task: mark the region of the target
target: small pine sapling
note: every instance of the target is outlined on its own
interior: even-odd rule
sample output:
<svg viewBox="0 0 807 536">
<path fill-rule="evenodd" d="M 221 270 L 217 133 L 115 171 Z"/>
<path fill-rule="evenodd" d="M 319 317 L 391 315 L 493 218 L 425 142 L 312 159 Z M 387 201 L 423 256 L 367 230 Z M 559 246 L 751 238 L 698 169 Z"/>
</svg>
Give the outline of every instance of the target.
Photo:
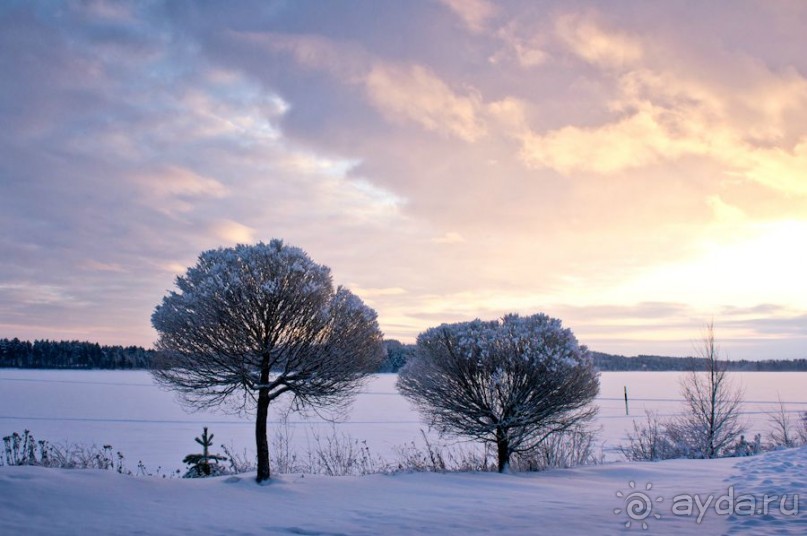
<svg viewBox="0 0 807 536">
<path fill-rule="evenodd" d="M 210 453 L 209 449 L 213 444 L 213 434 L 208 435 L 208 428 L 204 426 L 202 436 L 195 438 L 195 441 L 203 447 L 203 452 L 200 454 L 188 454 L 182 462 L 191 466 L 183 477 L 186 478 L 203 478 L 209 476 L 216 476 L 224 474 L 224 469 L 217 463 L 220 461 L 227 461 L 226 457 L 219 455 Z"/>
</svg>

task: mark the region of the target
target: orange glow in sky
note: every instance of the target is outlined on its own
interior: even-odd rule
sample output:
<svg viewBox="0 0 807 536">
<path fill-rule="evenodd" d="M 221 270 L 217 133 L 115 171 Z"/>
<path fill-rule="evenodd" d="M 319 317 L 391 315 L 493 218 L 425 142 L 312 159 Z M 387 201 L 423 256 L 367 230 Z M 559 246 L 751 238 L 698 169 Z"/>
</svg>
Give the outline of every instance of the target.
<svg viewBox="0 0 807 536">
<path fill-rule="evenodd" d="M 152 311 L 178 275 L 205 249 L 279 238 L 302 248 L 377 310 L 385 336 L 411 343 L 421 330 L 445 322 L 540 311 L 561 318 L 591 349 L 624 354 L 691 354 L 704 325 L 713 319 L 724 350 L 733 358 L 807 358 L 807 4 L 785 1 L 730 4 L 445 1 L 197 4 L 92 2 L 63 4 L 14 3 L 0 6 L 0 58 L 6 74 L 0 88 L 0 220 L 3 226 L 0 274 L 0 337 L 72 339 L 150 346 L 156 336 L 148 322 Z"/>
</svg>

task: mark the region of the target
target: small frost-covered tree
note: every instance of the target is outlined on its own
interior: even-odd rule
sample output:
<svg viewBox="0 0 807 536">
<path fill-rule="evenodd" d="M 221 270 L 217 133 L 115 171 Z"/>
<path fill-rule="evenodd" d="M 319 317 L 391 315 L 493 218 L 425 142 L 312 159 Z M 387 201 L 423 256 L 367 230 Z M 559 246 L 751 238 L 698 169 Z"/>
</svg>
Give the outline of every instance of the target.
<svg viewBox="0 0 807 536">
<path fill-rule="evenodd" d="M 218 476 L 223 473 L 218 461 L 227 461 L 226 457 L 219 455 L 210 453 L 209 449 L 213 444 L 214 434 L 208 434 L 208 428 L 204 426 L 202 435 L 193 440 L 204 448 L 202 453 L 189 454 L 183 459 L 183 463 L 190 465 L 190 467 L 183 478 L 201 478 L 209 476 Z"/>
<path fill-rule="evenodd" d="M 726 454 L 744 431 L 744 427 L 740 421 L 742 398 L 742 390 L 732 385 L 727 373 L 727 363 L 720 359 L 718 347 L 716 343 L 713 323 L 708 323 L 700 348 L 701 360 L 705 365 L 704 370 L 692 370 L 683 378 L 681 387 L 684 400 L 687 407 L 684 415 L 668 424 L 667 431 L 670 438 L 679 448 L 688 451 L 688 457 L 713 458 Z"/>
<path fill-rule="evenodd" d="M 278 239 L 269 242 L 207 251 L 201 254 L 197 263 L 175 281 L 179 292 L 170 292 L 152 314 L 152 323 L 160 336 L 156 344 L 158 353 L 153 374 L 158 382 L 177 392 L 182 400 L 194 408 L 219 407 L 228 403 L 231 409 L 256 412 L 257 482 L 270 478 L 267 420 L 270 402 L 287 392 L 294 408 L 331 406 L 346 403 L 368 374 L 375 371 L 383 358 L 382 338 L 374 311 L 346 289 L 333 286 L 329 268 L 313 262 L 302 249 L 288 246 Z"/>
<path fill-rule="evenodd" d="M 469 437 L 496 445 L 499 472 L 508 471 L 511 455 L 532 449 L 553 433 L 565 431 L 592 418 L 598 409 L 590 404 L 599 391 L 599 379 L 586 348 L 579 345 L 571 331 L 562 327 L 561 321 L 542 314 L 529 316 L 508 315 L 500 320 L 444 324 L 419 334 L 416 354 L 399 373 L 398 388 L 440 433 Z"/>
</svg>

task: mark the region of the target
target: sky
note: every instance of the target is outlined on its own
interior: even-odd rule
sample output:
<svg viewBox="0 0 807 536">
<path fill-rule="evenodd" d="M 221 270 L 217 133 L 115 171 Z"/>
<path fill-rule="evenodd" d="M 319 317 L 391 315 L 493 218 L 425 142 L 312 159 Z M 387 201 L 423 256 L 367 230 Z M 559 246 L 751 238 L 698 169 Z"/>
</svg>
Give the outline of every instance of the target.
<svg viewBox="0 0 807 536">
<path fill-rule="evenodd" d="M 384 336 L 412 343 L 420 331 L 442 323 L 541 312 L 560 318 L 592 350 L 625 354 L 693 355 L 708 321 L 728 358 L 807 358 L 807 4 L 796 0 L 643 2 L 435 0 L 431 1 L 35 2 L 9 0 L 0 7 L 0 337 L 71 339 L 149 346 L 157 339 L 149 316 L 202 250 L 280 238 L 304 250 L 377 311 Z"/>
</svg>

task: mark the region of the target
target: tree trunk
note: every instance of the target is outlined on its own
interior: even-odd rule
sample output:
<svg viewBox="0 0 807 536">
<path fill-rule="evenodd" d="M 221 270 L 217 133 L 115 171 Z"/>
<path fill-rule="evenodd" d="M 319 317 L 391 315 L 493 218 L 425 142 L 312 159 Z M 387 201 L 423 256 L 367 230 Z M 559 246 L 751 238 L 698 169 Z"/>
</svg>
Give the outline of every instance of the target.
<svg viewBox="0 0 807 536">
<path fill-rule="evenodd" d="M 509 472 L 509 464 L 510 458 L 509 441 L 505 432 L 502 428 L 497 428 L 496 433 L 496 438 L 498 461 L 498 472 L 501 473 Z"/>
<path fill-rule="evenodd" d="M 257 475 L 256 479 L 258 483 L 268 480 L 270 476 L 269 451 L 267 429 L 269 398 L 268 389 L 261 388 L 258 395 L 256 425 L 255 432 L 257 456 Z"/>
</svg>

